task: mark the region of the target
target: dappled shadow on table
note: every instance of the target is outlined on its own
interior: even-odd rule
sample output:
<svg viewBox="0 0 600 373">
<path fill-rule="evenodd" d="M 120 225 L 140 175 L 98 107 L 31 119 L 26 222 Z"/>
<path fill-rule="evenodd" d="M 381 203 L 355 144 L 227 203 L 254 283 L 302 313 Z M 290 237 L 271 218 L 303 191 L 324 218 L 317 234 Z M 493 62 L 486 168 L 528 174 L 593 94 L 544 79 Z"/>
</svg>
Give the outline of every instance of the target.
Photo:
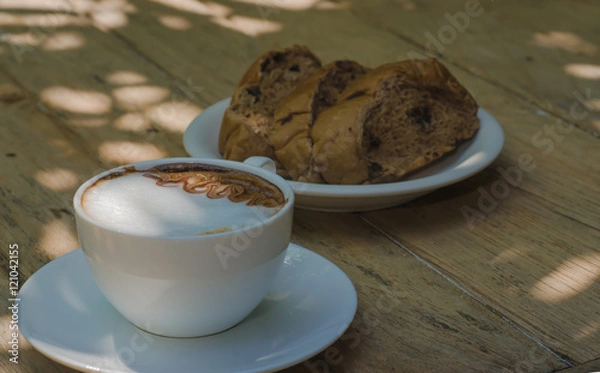
<svg viewBox="0 0 600 373">
<path fill-rule="evenodd" d="M 523 16 L 509 14 L 506 6 L 485 3 L 485 14 L 470 19 L 463 32 L 444 15 L 465 12 L 464 2 L 452 1 L 439 8 L 420 1 L 318 1 L 228 0 L 204 2 L 191 0 L 117 1 L 9 1 L 0 2 L 0 82 L 23 93 L 20 100 L 1 103 L 5 116 L 0 126 L 3 140 L 2 170 L 12 176 L 3 187 L 2 209 L 12 213 L 12 220 L 6 219 L 3 230 L 10 230 L 9 239 L 23 245 L 23 259 L 31 264 L 23 268 L 23 281 L 44 263 L 78 247 L 70 200 L 77 187 L 92 175 L 116 165 L 165 156 L 185 156 L 181 137 L 191 119 L 214 102 L 230 95 L 246 66 L 264 50 L 296 43 L 308 44 L 325 61 L 349 57 L 370 66 L 407 57 L 411 51 L 440 55 L 449 66 L 474 80 L 482 78 L 518 96 L 535 101 L 550 114 L 556 113 L 586 131 L 600 131 L 598 42 L 582 29 L 569 29 L 577 22 L 536 22 L 536 27 L 527 28 L 520 18 L 533 10 L 525 6 Z M 554 338 L 582 350 L 576 361 L 592 355 L 600 337 L 598 227 L 576 223 L 551 201 L 541 199 L 535 181 L 550 171 L 541 167 L 538 174 L 527 175 L 533 184 L 511 188 L 506 198 L 493 197 L 492 184 L 501 178 L 495 167 L 514 165 L 522 145 L 512 139 L 511 152 L 492 167 L 473 178 L 397 208 L 362 215 L 402 245 L 439 268 L 485 302 L 551 346 Z M 501 106 L 481 88 L 473 88 L 481 104 L 500 110 Z M 505 124 L 509 138 L 521 126 L 544 126 L 542 122 Z M 563 232 L 540 233 L 554 226 L 551 220 L 558 220 L 574 241 L 567 240 Z M 480 209 L 481 188 L 495 199 Z M 512 35 L 500 33 L 506 23 L 516 30 Z M 429 51 L 421 47 L 430 41 L 429 32 L 443 49 L 430 42 Z M 466 218 L 464 205 L 474 210 Z M 505 237 L 501 232 L 522 232 Z M 576 8 L 585 8 L 584 2 L 576 2 Z M 582 310 L 571 318 L 573 308 Z M 378 22 L 383 30 L 373 29 Z M 570 10 L 562 16 L 573 17 Z"/>
</svg>

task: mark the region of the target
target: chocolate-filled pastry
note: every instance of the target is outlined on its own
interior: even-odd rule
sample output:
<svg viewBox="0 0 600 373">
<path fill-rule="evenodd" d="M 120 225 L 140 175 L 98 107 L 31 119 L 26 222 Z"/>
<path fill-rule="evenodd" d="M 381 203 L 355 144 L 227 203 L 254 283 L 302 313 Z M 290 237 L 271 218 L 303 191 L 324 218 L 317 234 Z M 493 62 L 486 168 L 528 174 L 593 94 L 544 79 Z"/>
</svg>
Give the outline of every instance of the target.
<svg viewBox="0 0 600 373">
<path fill-rule="evenodd" d="M 312 139 L 310 133 L 315 120 L 323 110 L 335 104 L 342 92 L 351 81 L 366 73 L 368 69 L 353 61 L 342 60 L 332 62 L 315 72 L 297 86 L 280 104 L 275 111 L 273 124 L 268 138 L 275 151 L 275 155 L 292 179 L 305 182 L 323 182 L 319 173 L 314 172 L 311 160 L 312 152 Z"/>
<path fill-rule="evenodd" d="M 471 95 L 451 74 L 447 69 L 434 58 L 423 60 L 410 60 L 383 65 L 372 70 L 348 84 L 335 105 L 323 110 L 315 120 L 311 133 L 313 143 L 312 154 L 314 172 L 318 172 L 325 182 L 333 184 L 356 184 L 394 182 L 432 162 L 455 149 L 458 145 L 474 136 L 480 126 L 477 116 L 478 105 Z"/>
<path fill-rule="evenodd" d="M 291 47 L 276 51 L 269 51 L 261 56 L 251 65 L 242 78 L 232 97 L 231 103 L 224 115 L 219 136 L 219 150 L 225 159 L 241 161 L 251 156 L 264 156 L 275 159 L 273 150 L 267 139 L 270 128 L 272 124 L 274 111 L 280 102 L 302 81 L 309 75 L 321 67 L 321 62 L 307 47 L 295 45 Z"/>
</svg>

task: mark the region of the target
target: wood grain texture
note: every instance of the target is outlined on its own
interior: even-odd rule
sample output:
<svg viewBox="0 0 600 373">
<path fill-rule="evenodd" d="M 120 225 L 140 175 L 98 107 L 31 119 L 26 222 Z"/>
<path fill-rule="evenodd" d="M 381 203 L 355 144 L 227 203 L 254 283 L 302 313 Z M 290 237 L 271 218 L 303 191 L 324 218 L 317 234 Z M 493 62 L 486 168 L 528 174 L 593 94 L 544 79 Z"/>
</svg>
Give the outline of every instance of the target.
<svg viewBox="0 0 600 373">
<path fill-rule="evenodd" d="M 563 370 L 558 371 L 564 373 L 595 373 L 599 371 L 600 371 L 600 359 L 595 359 L 597 360 L 590 361 L 582 364 L 575 367 L 567 368 Z"/>
<path fill-rule="evenodd" d="M 440 2 L 424 0 L 378 0 L 374 1 L 351 1 L 353 14 L 378 28 L 387 30 L 413 45 L 413 49 L 398 58 L 404 58 L 430 54 L 440 56 L 446 61 L 479 77 L 510 93 L 532 102 L 537 106 L 575 123 L 596 136 L 600 135 L 600 109 L 594 104 L 600 95 L 600 84 L 597 77 L 600 72 L 600 29 L 596 18 L 600 8 L 600 4 L 588 1 L 574 1 L 566 2 L 555 0 L 539 2 L 472 0 L 456 0 Z M 574 95 L 587 106 L 573 103 Z"/>
<path fill-rule="evenodd" d="M 600 115 L 597 107 L 600 46 L 596 35 L 598 31 L 594 16 L 599 5 L 584 1 L 571 2 L 547 1 L 541 9 L 536 3 L 497 2 L 468 0 L 456 0 L 444 2 L 401 0 L 378 0 L 374 1 L 331 2 L 329 6 L 313 6 L 301 11 L 271 2 L 224 2 L 191 10 L 183 6 L 163 1 L 146 4 L 147 11 L 132 14 L 126 25 L 113 29 L 137 50 L 174 75 L 194 78 L 208 70 L 214 70 L 202 83 L 213 95 L 213 101 L 230 95 L 231 89 L 224 88 L 223 83 L 234 86 L 247 65 L 262 51 L 294 43 L 306 43 L 326 60 L 350 58 L 370 66 L 392 61 L 430 54 L 442 57 L 443 61 L 528 102 L 533 102 L 540 113 L 551 112 L 597 136 L 600 132 Z M 188 27 L 170 27 L 163 21 L 164 17 L 172 17 L 184 23 Z M 190 41 L 210 32 L 214 39 L 190 46 Z M 218 64 L 211 56 L 228 56 Z M 457 13 L 468 14 L 464 20 Z M 214 25 L 228 25 L 220 29 Z"/>
<path fill-rule="evenodd" d="M 187 125 L 202 109 L 197 103 L 192 89 L 158 71 L 132 51 L 119 39 L 92 26 L 75 29 L 50 30 L 42 37 L 49 41 L 57 34 L 72 32 L 83 43 L 77 48 L 55 51 L 37 47 L 25 53 L 18 59 L 12 56 L 3 60 L 3 69 L 34 101 L 38 109 L 48 113 L 63 124 L 60 128 L 69 143 L 100 161 L 106 167 L 147 159 L 170 156 L 184 156 L 181 135 Z"/>
<path fill-rule="evenodd" d="M 384 230 L 408 248 L 445 271 L 488 304 L 522 325 L 534 336 L 575 362 L 589 361 L 598 355 L 600 342 L 600 281 L 600 225 L 600 203 L 596 197 L 600 191 L 598 140 L 587 133 L 567 124 L 536 115 L 530 107 L 492 87 L 485 90 L 479 84 L 472 86 L 475 94 L 503 124 L 507 137 L 502 154 L 488 169 L 464 182 L 444 189 L 413 203 L 397 209 L 366 214 L 367 219 Z M 571 129 L 552 138 L 545 129 Z"/>
<path fill-rule="evenodd" d="M 204 43 L 197 48 L 186 48 L 192 35 L 204 34 L 214 29 L 214 18 L 182 11 L 173 6 L 169 7 L 163 3 L 151 6 L 151 11 L 137 15 L 126 26 L 114 30 L 127 39 L 143 54 L 149 56 L 161 66 L 180 79 L 200 77 L 205 82 L 219 81 L 224 86 L 218 89 L 219 94 L 214 100 L 231 95 L 235 82 L 220 79 L 222 75 L 240 77 L 247 65 L 264 50 L 296 42 L 308 44 L 325 61 L 342 58 L 355 59 L 369 67 L 403 58 L 415 49 L 413 45 L 384 30 L 378 28 L 354 14 L 351 9 L 340 6 L 336 9 L 311 9 L 301 12 L 233 2 L 227 4 L 227 14 L 260 18 L 261 13 L 267 20 L 281 24 L 281 31 L 261 34 L 261 38 L 248 40 L 246 49 L 240 45 L 244 36 L 229 30 L 216 32 L 222 43 Z M 507 149 L 512 142 L 525 143 L 539 165 L 549 170 L 556 167 L 547 162 L 548 157 L 560 163 L 564 155 L 568 154 L 579 160 L 566 168 L 561 168 L 561 172 L 587 172 L 591 179 L 581 180 L 589 186 L 596 184 L 600 161 L 600 154 L 597 150 L 597 142 L 587 141 L 583 144 L 577 140 L 586 138 L 588 134 L 586 129 L 581 130 L 573 125 L 575 118 L 561 119 L 555 116 L 540 113 L 539 108 L 497 86 L 464 69 L 448 64 L 449 68 L 477 99 L 478 103 L 495 116 L 507 131 Z M 560 211 L 578 215 L 578 219 L 588 224 L 597 226 L 600 217 L 594 201 L 584 200 L 573 209 L 571 195 L 577 192 L 570 186 L 571 174 L 561 178 L 551 178 L 552 171 L 543 175 L 536 184 L 530 187 L 530 192 L 541 194 L 554 201 Z M 163 14 L 175 14 L 191 21 L 191 28 L 184 30 L 169 30 L 157 20 Z M 232 53 L 242 53 L 243 64 L 235 63 L 235 59 L 229 57 L 205 79 L 205 60 L 210 60 L 212 55 L 228 55 Z M 180 58 L 176 61 L 169 57 L 170 50 L 179 42 Z M 578 96 L 570 92 L 565 98 L 569 106 L 578 105 Z M 517 146 L 510 148 L 516 153 L 511 156 L 515 159 L 526 152 Z M 586 110 L 576 114 L 589 117 L 594 113 Z M 399 11 L 389 13 L 401 17 L 404 13 Z M 183 64 L 187 75 L 179 75 Z M 164 32 L 169 38 L 160 38 Z M 332 35 L 331 39 L 319 35 Z M 152 35 L 152 45 L 147 39 Z M 378 10 L 389 8 L 382 5 Z M 513 71 L 512 67 L 501 70 Z M 481 32 L 487 36 L 492 32 Z"/>
<path fill-rule="evenodd" d="M 599 263 L 597 245 L 600 235 L 597 231 L 573 222 L 543 207 L 543 201 L 527 195 L 516 196 L 506 200 L 471 232 L 464 228 L 466 224 L 459 211 L 464 204 L 477 198 L 476 193 L 465 193 L 461 197 L 447 190 L 444 197 L 448 202 L 441 203 L 446 208 L 428 206 L 427 202 L 388 211 L 370 214 L 366 218 L 388 233 L 409 250 L 441 270 L 484 302 L 521 326 L 530 334 L 574 362 L 586 361 L 598 354 L 599 287 L 596 274 Z M 526 229 L 534 226 L 538 229 Z M 557 226 L 565 227 L 561 231 Z"/>
<path fill-rule="evenodd" d="M 83 153 L 76 151 L 54 121 L 36 108 L 28 94 L 13 84 L 7 77 L 0 74 L 0 87 L 9 87 L 22 98 L 0 103 L 1 118 L 0 123 L 0 170 L 0 232 L 2 232 L 0 256 L 0 309 L 0 336 L 3 346 L 8 346 L 13 330 L 9 329 L 12 314 L 7 310 L 11 304 L 8 297 L 8 257 L 9 245 L 17 244 L 19 248 L 19 279 L 21 286 L 27 278 L 49 261 L 78 247 L 71 206 L 72 195 L 76 187 L 99 164 Z M 46 358 L 33 349 L 21 335 L 19 341 L 19 366 L 9 362 L 6 350 L 0 360 L 0 372 L 74 372 Z"/>
<path fill-rule="evenodd" d="M 358 215 L 337 214 L 333 220 L 331 214 L 297 210 L 292 241 L 311 249 L 337 264 L 351 278 L 359 293 L 359 304 L 357 314 L 351 327 L 333 347 L 309 361 L 294 368 L 289 372 L 385 372 L 406 372 L 427 371 L 466 372 L 514 370 L 524 361 L 535 365 L 537 371 L 551 371 L 564 364 L 481 304 L 394 244 L 380 235 L 378 231 L 366 225 Z"/>
<path fill-rule="evenodd" d="M 290 372 L 444 371 L 585 372 L 597 370 L 600 353 L 600 232 L 600 154 L 598 148 L 597 78 L 593 78 L 598 54 L 597 4 L 589 1 L 549 2 L 481 2 L 486 12 L 470 20 L 469 27 L 442 51 L 442 61 L 502 125 L 506 133 L 506 145 L 500 157 L 485 171 L 465 181 L 398 208 L 358 215 L 296 211 L 293 241 L 315 251 L 339 265 L 352 279 L 359 294 L 359 309 L 354 323 L 339 341 L 317 357 L 286 370 Z M 7 287 L 5 246 L 13 242 L 20 244 L 22 281 L 53 258 L 78 247 L 70 201 L 77 186 L 91 175 L 115 165 L 154 157 L 186 155 L 180 138 L 189 120 L 207 106 L 230 95 L 248 64 L 264 50 L 296 43 L 308 44 L 325 61 L 348 57 L 370 66 L 405 58 L 412 52 L 422 52 L 427 40 L 424 32 L 436 33 L 467 1 L 398 0 L 289 2 L 252 0 L 99 2 L 88 0 L 46 2 L 39 0 L 28 2 L 0 1 L 0 211 L 2 295 Z M 72 372 L 35 352 L 23 339 L 19 367 L 0 359 L 0 370 L 20 372 Z M 0 311 L 0 336 L 8 342 L 8 312 Z M 464 219 L 465 206 L 472 209 L 472 226 Z M 0 307 L 6 309 L 8 300 L 2 296 Z"/>
</svg>

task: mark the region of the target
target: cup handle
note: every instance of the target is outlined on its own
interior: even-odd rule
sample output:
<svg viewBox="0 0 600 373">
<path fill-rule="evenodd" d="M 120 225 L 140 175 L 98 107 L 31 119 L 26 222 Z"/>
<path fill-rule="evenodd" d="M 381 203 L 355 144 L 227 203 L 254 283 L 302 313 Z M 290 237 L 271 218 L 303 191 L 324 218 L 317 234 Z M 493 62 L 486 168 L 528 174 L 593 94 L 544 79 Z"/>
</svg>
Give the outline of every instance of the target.
<svg viewBox="0 0 600 373">
<path fill-rule="evenodd" d="M 265 169 L 274 173 L 276 173 L 276 166 L 273 160 L 267 157 L 259 156 L 252 156 L 243 161 L 243 163 L 253 166 Z"/>
</svg>

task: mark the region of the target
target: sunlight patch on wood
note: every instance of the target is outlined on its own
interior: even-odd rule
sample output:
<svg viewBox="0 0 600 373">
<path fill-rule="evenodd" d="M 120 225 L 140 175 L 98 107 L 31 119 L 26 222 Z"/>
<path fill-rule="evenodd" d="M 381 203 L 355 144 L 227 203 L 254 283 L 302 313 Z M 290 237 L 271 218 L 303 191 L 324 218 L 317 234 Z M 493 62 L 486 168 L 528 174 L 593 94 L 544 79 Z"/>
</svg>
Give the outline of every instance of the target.
<svg viewBox="0 0 600 373">
<path fill-rule="evenodd" d="M 117 85 L 133 85 L 146 83 L 149 79 L 147 77 L 137 72 L 128 70 L 119 70 L 113 72 L 106 75 L 106 79 L 110 84 Z"/>
<path fill-rule="evenodd" d="M 577 77 L 587 79 L 596 80 L 600 79 L 600 65 L 584 64 L 568 64 L 564 66 L 564 71 L 568 74 Z"/>
<path fill-rule="evenodd" d="M 46 36 L 45 34 L 36 34 L 32 32 L 26 32 L 24 33 L 6 33 L 0 35 L 0 42 L 4 42 L 10 44 L 14 46 L 21 46 L 36 47 L 41 44 L 44 40 Z"/>
<path fill-rule="evenodd" d="M 268 14 L 268 8 L 288 10 L 289 11 L 301 11 L 313 8 L 326 10 L 339 9 L 345 9 L 350 6 L 350 2 L 344 2 L 320 0 L 233 0 L 237 2 L 249 4 L 253 4 L 262 9 L 258 9 L 260 13 Z M 407 2 L 411 3 L 413 2 L 409 1 Z"/>
<path fill-rule="evenodd" d="M 297 11 L 305 10 L 309 9 L 313 7 L 321 1 L 319 0 L 234 0 L 241 3 L 254 4 L 263 7 L 277 8 L 281 9 Z"/>
<path fill-rule="evenodd" d="M 112 94 L 118 107 L 125 110 L 136 110 L 145 108 L 151 105 L 154 105 L 166 99 L 170 95 L 171 91 L 167 88 L 156 86 L 134 86 L 132 87 L 123 87 L 113 90 Z"/>
<path fill-rule="evenodd" d="M 550 303 L 557 303 L 568 299 L 581 293 L 594 284 L 600 277 L 600 253 L 592 253 L 567 260 L 551 273 L 535 284 L 530 293 L 534 298 L 543 301 Z"/>
<path fill-rule="evenodd" d="M 127 0 L 101 0 L 97 1 L 91 0 L 78 0 L 73 2 L 73 10 L 79 14 L 84 14 L 89 16 L 93 21 L 96 26 L 105 29 L 110 29 L 119 28 L 127 25 L 129 21 L 128 14 L 137 12 L 137 8 Z"/>
<path fill-rule="evenodd" d="M 58 192 L 62 192 L 71 190 L 78 186 L 79 182 L 78 175 L 73 171 L 63 168 L 57 167 L 55 168 L 51 168 L 38 170 L 34 175 L 35 180 L 40 184 L 49 189 Z"/>
<path fill-rule="evenodd" d="M 589 99 L 591 100 L 587 100 L 584 104 L 588 109 L 595 111 L 600 111 L 600 99 Z"/>
<path fill-rule="evenodd" d="M 50 1 L 46 0 L 0 0 L 0 9 L 11 9 L 34 10 L 42 10 L 65 11 L 71 9 L 71 5 L 68 0 L 54 0 Z"/>
<path fill-rule="evenodd" d="M 492 260 L 493 264 L 512 262 L 516 261 L 529 251 L 529 250 L 517 247 L 512 247 L 503 251 Z"/>
<path fill-rule="evenodd" d="M 193 24 L 189 20 L 185 18 L 180 16 L 167 15 L 163 15 L 158 17 L 159 22 L 166 27 L 175 30 L 187 30 L 191 28 Z"/>
<path fill-rule="evenodd" d="M 44 225 L 41 231 L 40 238 L 38 245 L 39 250 L 46 254 L 50 259 L 54 259 L 70 252 L 78 248 L 79 244 L 78 238 L 74 229 L 74 223 L 69 219 L 56 219 Z"/>
<path fill-rule="evenodd" d="M 72 32 L 58 32 L 48 36 L 42 45 L 42 49 L 50 51 L 58 51 L 74 49 L 82 47 L 86 43 L 82 35 L 78 33 Z"/>
<path fill-rule="evenodd" d="M 235 15 L 227 18 L 213 18 L 212 22 L 226 28 L 239 32 L 248 36 L 255 37 L 259 36 L 263 34 L 276 32 L 280 31 L 283 27 L 281 23 L 267 20 L 265 19 L 260 19 Z"/>
<path fill-rule="evenodd" d="M 95 24 L 101 26 L 105 28 L 112 29 L 123 27 L 128 24 L 128 16 L 124 13 L 120 11 L 116 10 L 104 10 L 100 11 L 92 12 L 91 17 Z"/>
<path fill-rule="evenodd" d="M 348 2 L 326 1 L 319 1 L 315 6 L 316 9 L 325 10 L 336 10 L 347 9 L 351 7 L 351 4 Z"/>
<path fill-rule="evenodd" d="M 592 56 L 597 53 L 598 47 L 594 44 L 586 41 L 576 34 L 568 32 L 555 31 L 551 31 L 547 33 L 535 33 L 533 36 L 533 44 L 541 47 L 557 49 L 561 49 L 568 52 L 586 54 L 584 55 Z"/>
<path fill-rule="evenodd" d="M 121 130 L 132 132 L 140 132 L 145 131 L 151 128 L 150 121 L 141 113 L 127 113 L 117 118 L 114 122 L 114 127 Z"/>
<path fill-rule="evenodd" d="M 89 14 L 106 11 L 116 11 L 124 13 L 133 13 L 137 12 L 137 7 L 128 1 L 130 0 L 69 0 L 72 4 L 73 11 L 79 13 L 87 13 Z"/>
<path fill-rule="evenodd" d="M 152 1 L 173 9 L 201 15 L 217 17 L 226 17 L 232 12 L 231 8 L 215 2 L 201 2 L 194 0 L 150 0 Z"/>
<path fill-rule="evenodd" d="M 59 86 L 54 86 L 42 90 L 40 94 L 41 101 L 50 108 L 67 111 L 72 113 L 87 114 L 104 114 L 110 112 L 112 107 L 112 101 L 110 97 L 103 93 L 95 91 L 75 89 L 69 87 Z"/>
<path fill-rule="evenodd" d="M 53 13 L 55 14 L 16 14 L 4 12 L 0 12 L 0 26 L 21 26 L 34 27 L 41 30 L 46 28 L 51 29 L 64 26 L 82 26 L 89 25 L 90 21 L 81 16 Z"/>
<path fill-rule="evenodd" d="M 592 337 L 597 333 L 600 331 L 600 322 L 596 321 L 592 321 L 590 325 L 588 325 L 583 328 L 576 334 L 574 338 L 579 341 L 588 338 Z"/>
<path fill-rule="evenodd" d="M 189 101 L 172 101 L 158 104 L 146 110 L 146 116 L 161 128 L 170 132 L 183 134 L 190 123 L 203 109 Z"/>
<path fill-rule="evenodd" d="M 120 164 L 125 164 L 166 157 L 167 153 L 163 148 L 157 145 L 149 143 L 137 143 L 129 141 L 106 141 L 99 146 L 98 151 L 100 157 L 102 161 L 122 165 Z"/>
</svg>

